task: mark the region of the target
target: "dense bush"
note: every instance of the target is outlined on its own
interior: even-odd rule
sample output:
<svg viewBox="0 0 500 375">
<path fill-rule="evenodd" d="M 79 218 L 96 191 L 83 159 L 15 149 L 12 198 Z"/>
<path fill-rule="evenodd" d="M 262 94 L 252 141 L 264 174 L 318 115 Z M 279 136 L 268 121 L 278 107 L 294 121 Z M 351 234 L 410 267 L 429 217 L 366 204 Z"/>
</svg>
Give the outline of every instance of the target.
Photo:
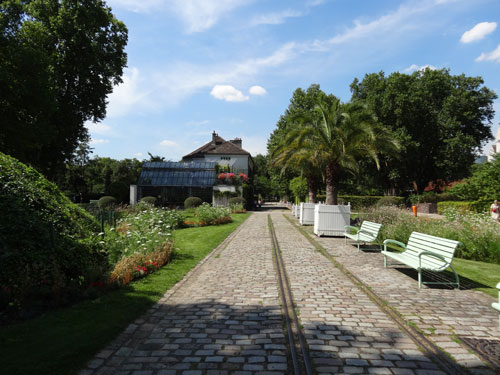
<svg viewBox="0 0 500 375">
<path fill-rule="evenodd" d="M 440 220 L 425 218 L 415 218 L 406 211 L 393 207 L 379 207 L 368 211 L 362 218 L 382 224 L 381 239 L 391 238 L 406 243 L 410 235 L 414 231 L 460 241 L 464 245 L 459 247 L 456 255 L 463 258 L 487 262 L 500 263 L 500 232 L 498 228 L 498 223 L 494 222 L 488 215 L 468 212 L 463 214 L 451 207 L 444 211 L 445 219 Z"/>
<path fill-rule="evenodd" d="M 350 202 L 352 210 L 356 210 L 357 211 L 369 207 L 376 205 L 380 200 L 388 197 L 382 196 L 366 196 L 344 195 L 339 195 L 338 200 L 339 204 L 346 204 Z M 402 205 L 406 202 L 403 197 L 389 197 L 396 202 L 396 205 Z M 318 201 L 325 201 L 326 197 L 325 195 L 317 195 Z"/>
<path fill-rule="evenodd" d="M 236 205 L 240 205 L 245 206 L 246 202 L 246 199 L 242 197 L 231 197 L 228 202 L 230 206 Z"/>
<path fill-rule="evenodd" d="M 152 196 L 146 196 L 141 199 L 140 202 L 145 203 L 150 205 L 155 206 L 157 201 L 157 198 Z"/>
<path fill-rule="evenodd" d="M 122 181 L 117 181 L 113 182 L 109 185 L 107 193 L 111 196 L 116 197 L 116 198 L 119 203 L 129 203 L 129 189 L 130 189 L 129 185 L 128 185 Z"/>
<path fill-rule="evenodd" d="M 448 208 L 453 208 L 462 213 L 469 211 L 477 213 L 481 213 L 488 212 L 491 202 L 487 201 L 445 201 L 441 202 L 438 202 L 437 206 L 439 214 L 443 214 Z"/>
<path fill-rule="evenodd" d="M 492 162 L 488 162 L 476 165 L 473 173 L 471 177 L 466 179 L 450 188 L 447 191 L 460 197 L 461 200 L 472 201 L 484 201 L 492 203 L 494 199 L 500 199 L 500 156 L 497 156 Z"/>
<path fill-rule="evenodd" d="M 102 196 L 98 201 L 98 206 L 101 210 L 113 208 L 116 204 L 116 199 L 112 196 Z"/>
<path fill-rule="evenodd" d="M 166 209 L 155 208 L 149 206 L 141 212 L 132 212 L 118 221 L 117 227 L 107 230 L 102 242 L 113 270 L 110 279 L 112 283 L 126 284 L 134 278 L 150 272 L 156 267 L 160 267 L 169 260 L 172 249 L 172 244 L 170 240 L 172 230 L 182 224 L 184 218 L 180 213 Z M 148 259 L 150 263 L 145 263 Z M 148 265 L 152 268 L 148 270 Z"/>
<path fill-rule="evenodd" d="M 195 214 L 198 218 L 200 225 L 213 225 L 226 223 L 232 221 L 230 214 L 230 210 L 225 207 L 212 207 L 209 203 L 204 203 L 197 208 Z"/>
<path fill-rule="evenodd" d="M 96 246 L 86 239 L 92 236 L 92 232 L 98 233 L 99 226 L 96 220 L 88 213 L 69 201 L 54 184 L 48 181 L 34 169 L 23 164 L 15 159 L 0 153 L 0 229 L 0 286 L 0 311 L 8 307 L 23 308 L 30 304 L 32 308 L 37 303 L 41 309 L 44 304 L 62 303 L 77 292 L 87 281 L 90 270 L 101 267 L 105 259 Z"/>
<path fill-rule="evenodd" d="M 400 197 L 390 196 L 384 196 L 378 200 L 376 204 L 377 207 L 384 206 L 399 206 L 404 205 L 404 198 Z"/>
<path fill-rule="evenodd" d="M 197 197 L 188 197 L 184 202 L 184 208 L 195 208 L 201 206 L 203 202 L 201 198 Z"/>
</svg>

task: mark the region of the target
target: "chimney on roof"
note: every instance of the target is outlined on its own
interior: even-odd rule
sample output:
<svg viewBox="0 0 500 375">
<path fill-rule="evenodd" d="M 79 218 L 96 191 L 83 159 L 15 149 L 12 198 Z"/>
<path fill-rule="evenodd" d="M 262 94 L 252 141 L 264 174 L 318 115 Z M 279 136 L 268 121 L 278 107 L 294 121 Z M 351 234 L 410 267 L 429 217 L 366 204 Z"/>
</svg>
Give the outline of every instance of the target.
<svg viewBox="0 0 500 375">
<path fill-rule="evenodd" d="M 242 148 L 242 139 L 240 138 L 236 138 L 232 140 L 229 141 L 234 144 L 240 148 Z"/>
<path fill-rule="evenodd" d="M 215 129 L 212 134 L 212 142 L 215 146 L 216 142 L 216 139 L 218 135 L 215 131 Z"/>
</svg>

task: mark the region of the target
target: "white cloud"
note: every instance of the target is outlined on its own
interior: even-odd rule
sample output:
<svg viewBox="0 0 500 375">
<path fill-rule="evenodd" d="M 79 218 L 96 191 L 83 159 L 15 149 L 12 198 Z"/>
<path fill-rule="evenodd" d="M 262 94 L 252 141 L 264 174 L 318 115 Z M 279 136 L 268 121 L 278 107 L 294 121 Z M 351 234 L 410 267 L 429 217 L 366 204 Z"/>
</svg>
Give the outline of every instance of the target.
<svg viewBox="0 0 500 375">
<path fill-rule="evenodd" d="M 405 69 L 404 68 L 404 72 L 412 72 L 417 70 L 420 71 L 424 71 L 425 69 L 436 70 L 438 69 L 435 66 L 431 65 L 425 65 L 419 66 L 415 64 L 412 64 L 411 66 Z"/>
<path fill-rule="evenodd" d="M 254 156 L 258 154 L 263 154 L 263 155 L 267 154 L 267 138 L 264 136 L 242 136 L 242 143 L 243 149 L 249 152 Z"/>
<path fill-rule="evenodd" d="M 175 142 L 170 140 L 162 140 L 160 143 L 161 146 L 170 147 L 174 147 L 179 145 Z"/>
<path fill-rule="evenodd" d="M 149 12 L 153 10 L 161 8 L 164 3 L 164 0 L 107 0 L 108 4 L 115 8 L 123 8 L 133 12 L 140 13 L 144 13 Z"/>
<path fill-rule="evenodd" d="M 243 93 L 232 86 L 228 85 L 215 85 L 211 90 L 210 94 L 216 98 L 221 100 L 225 100 L 229 102 L 238 102 L 250 100 L 248 96 L 243 95 Z"/>
<path fill-rule="evenodd" d="M 495 30 L 497 26 L 497 22 L 482 22 L 477 24 L 471 29 L 465 32 L 462 36 L 460 40 L 463 43 L 469 43 L 483 39 L 487 35 L 491 33 Z"/>
<path fill-rule="evenodd" d="M 191 120 L 193 121 L 189 121 L 185 124 L 188 126 L 199 126 L 208 125 L 210 122 L 210 120 L 203 120 L 197 121 Z"/>
<path fill-rule="evenodd" d="M 250 87 L 249 92 L 250 94 L 255 95 L 261 96 L 267 94 L 267 93 L 266 89 L 260 86 L 257 85 L 253 85 L 255 86 Z"/>
<path fill-rule="evenodd" d="M 144 85 L 144 80 L 141 76 L 137 68 L 134 67 L 129 69 L 124 69 L 123 83 L 115 87 L 113 92 L 109 97 L 109 104 L 107 110 L 107 115 L 110 117 L 117 117 L 125 115 L 133 111 L 137 111 L 137 106 L 144 106 L 146 97 L 150 94 L 151 89 L 146 89 L 147 85 Z"/>
<path fill-rule="evenodd" d="M 91 144 L 104 144 L 109 143 L 109 140 L 105 139 L 91 139 L 89 143 L 89 144 L 93 145 Z"/>
<path fill-rule="evenodd" d="M 88 121 L 85 125 L 90 133 L 95 134 L 102 134 L 100 135 L 112 133 L 111 132 L 112 128 L 109 126 L 105 124 L 101 123 L 96 123 Z"/>
<path fill-rule="evenodd" d="M 142 157 L 143 155 L 143 153 L 139 152 L 137 153 L 135 153 L 134 156 L 138 158 Z"/>
<path fill-rule="evenodd" d="M 485 53 L 483 52 L 480 56 L 475 59 L 475 61 L 493 61 L 500 62 L 500 45 L 498 45 L 496 49 L 491 52 L 487 53 Z"/>
<path fill-rule="evenodd" d="M 172 11 L 183 21 L 186 26 L 186 32 L 189 33 L 201 32 L 209 29 L 213 26 L 223 17 L 235 9 L 247 4 L 252 0 L 171 0 L 169 3 Z"/>
<path fill-rule="evenodd" d="M 255 26 L 263 24 L 275 25 L 285 23 L 287 18 L 293 18 L 300 17 L 304 14 L 301 12 L 288 9 L 280 12 L 265 14 L 254 17 L 250 23 L 251 26 Z"/>
</svg>

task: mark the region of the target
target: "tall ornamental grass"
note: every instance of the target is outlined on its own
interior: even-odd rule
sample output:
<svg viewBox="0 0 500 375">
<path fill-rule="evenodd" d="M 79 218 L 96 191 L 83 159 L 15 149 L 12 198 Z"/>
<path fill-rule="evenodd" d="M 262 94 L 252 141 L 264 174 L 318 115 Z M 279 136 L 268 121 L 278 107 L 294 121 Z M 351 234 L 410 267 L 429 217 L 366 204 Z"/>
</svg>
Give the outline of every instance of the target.
<svg viewBox="0 0 500 375">
<path fill-rule="evenodd" d="M 391 238 L 406 243 L 411 233 L 415 231 L 459 241 L 464 245 L 458 247 L 456 256 L 467 259 L 500 264 L 500 224 L 494 221 L 486 214 L 473 213 L 469 212 L 461 213 L 451 207 L 444 212 L 444 218 L 439 220 L 419 217 L 415 218 L 405 210 L 391 206 L 384 206 L 376 208 L 365 209 L 364 219 L 383 224 L 380 235 L 382 239 Z"/>
</svg>

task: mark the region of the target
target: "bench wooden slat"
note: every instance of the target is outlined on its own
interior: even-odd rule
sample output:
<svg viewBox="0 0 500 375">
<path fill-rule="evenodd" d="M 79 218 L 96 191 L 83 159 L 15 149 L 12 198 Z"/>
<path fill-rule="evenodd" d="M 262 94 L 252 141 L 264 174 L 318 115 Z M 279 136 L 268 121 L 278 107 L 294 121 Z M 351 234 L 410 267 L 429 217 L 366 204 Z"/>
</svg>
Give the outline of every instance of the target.
<svg viewBox="0 0 500 375">
<path fill-rule="evenodd" d="M 421 273 L 422 269 L 439 272 L 444 270 L 450 267 L 455 274 L 457 288 L 459 285 L 459 280 L 457 275 L 451 264 L 456 249 L 460 243 L 459 241 L 451 240 L 416 232 L 412 232 L 405 250 L 401 253 L 396 253 L 387 251 L 386 243 L 383 253 L 384 257 L 384 266 L 387 267 L 387 257 L 390 257 L 417 270 L 419 278 L 419 289 L 421 286 Z M 442 257 L 443 259 L 427 254 L 421 254 L 424 252 L 429 252 Z"/>
<path fill-rule="evenodd" d="M 378 234 L 382 225 L 382 224 L 371 222 L 366 220 L 362 222 L 361 226 L 355 234 L 351 234 L 349 229 L 347 226 L 344 234 L 345 236 L 345 243 L 347 243 L 347 237 L 357 242 L 358 251 L 360 251 L 360 243 L 373 242 L 377 241 Z"/>
</svg>

